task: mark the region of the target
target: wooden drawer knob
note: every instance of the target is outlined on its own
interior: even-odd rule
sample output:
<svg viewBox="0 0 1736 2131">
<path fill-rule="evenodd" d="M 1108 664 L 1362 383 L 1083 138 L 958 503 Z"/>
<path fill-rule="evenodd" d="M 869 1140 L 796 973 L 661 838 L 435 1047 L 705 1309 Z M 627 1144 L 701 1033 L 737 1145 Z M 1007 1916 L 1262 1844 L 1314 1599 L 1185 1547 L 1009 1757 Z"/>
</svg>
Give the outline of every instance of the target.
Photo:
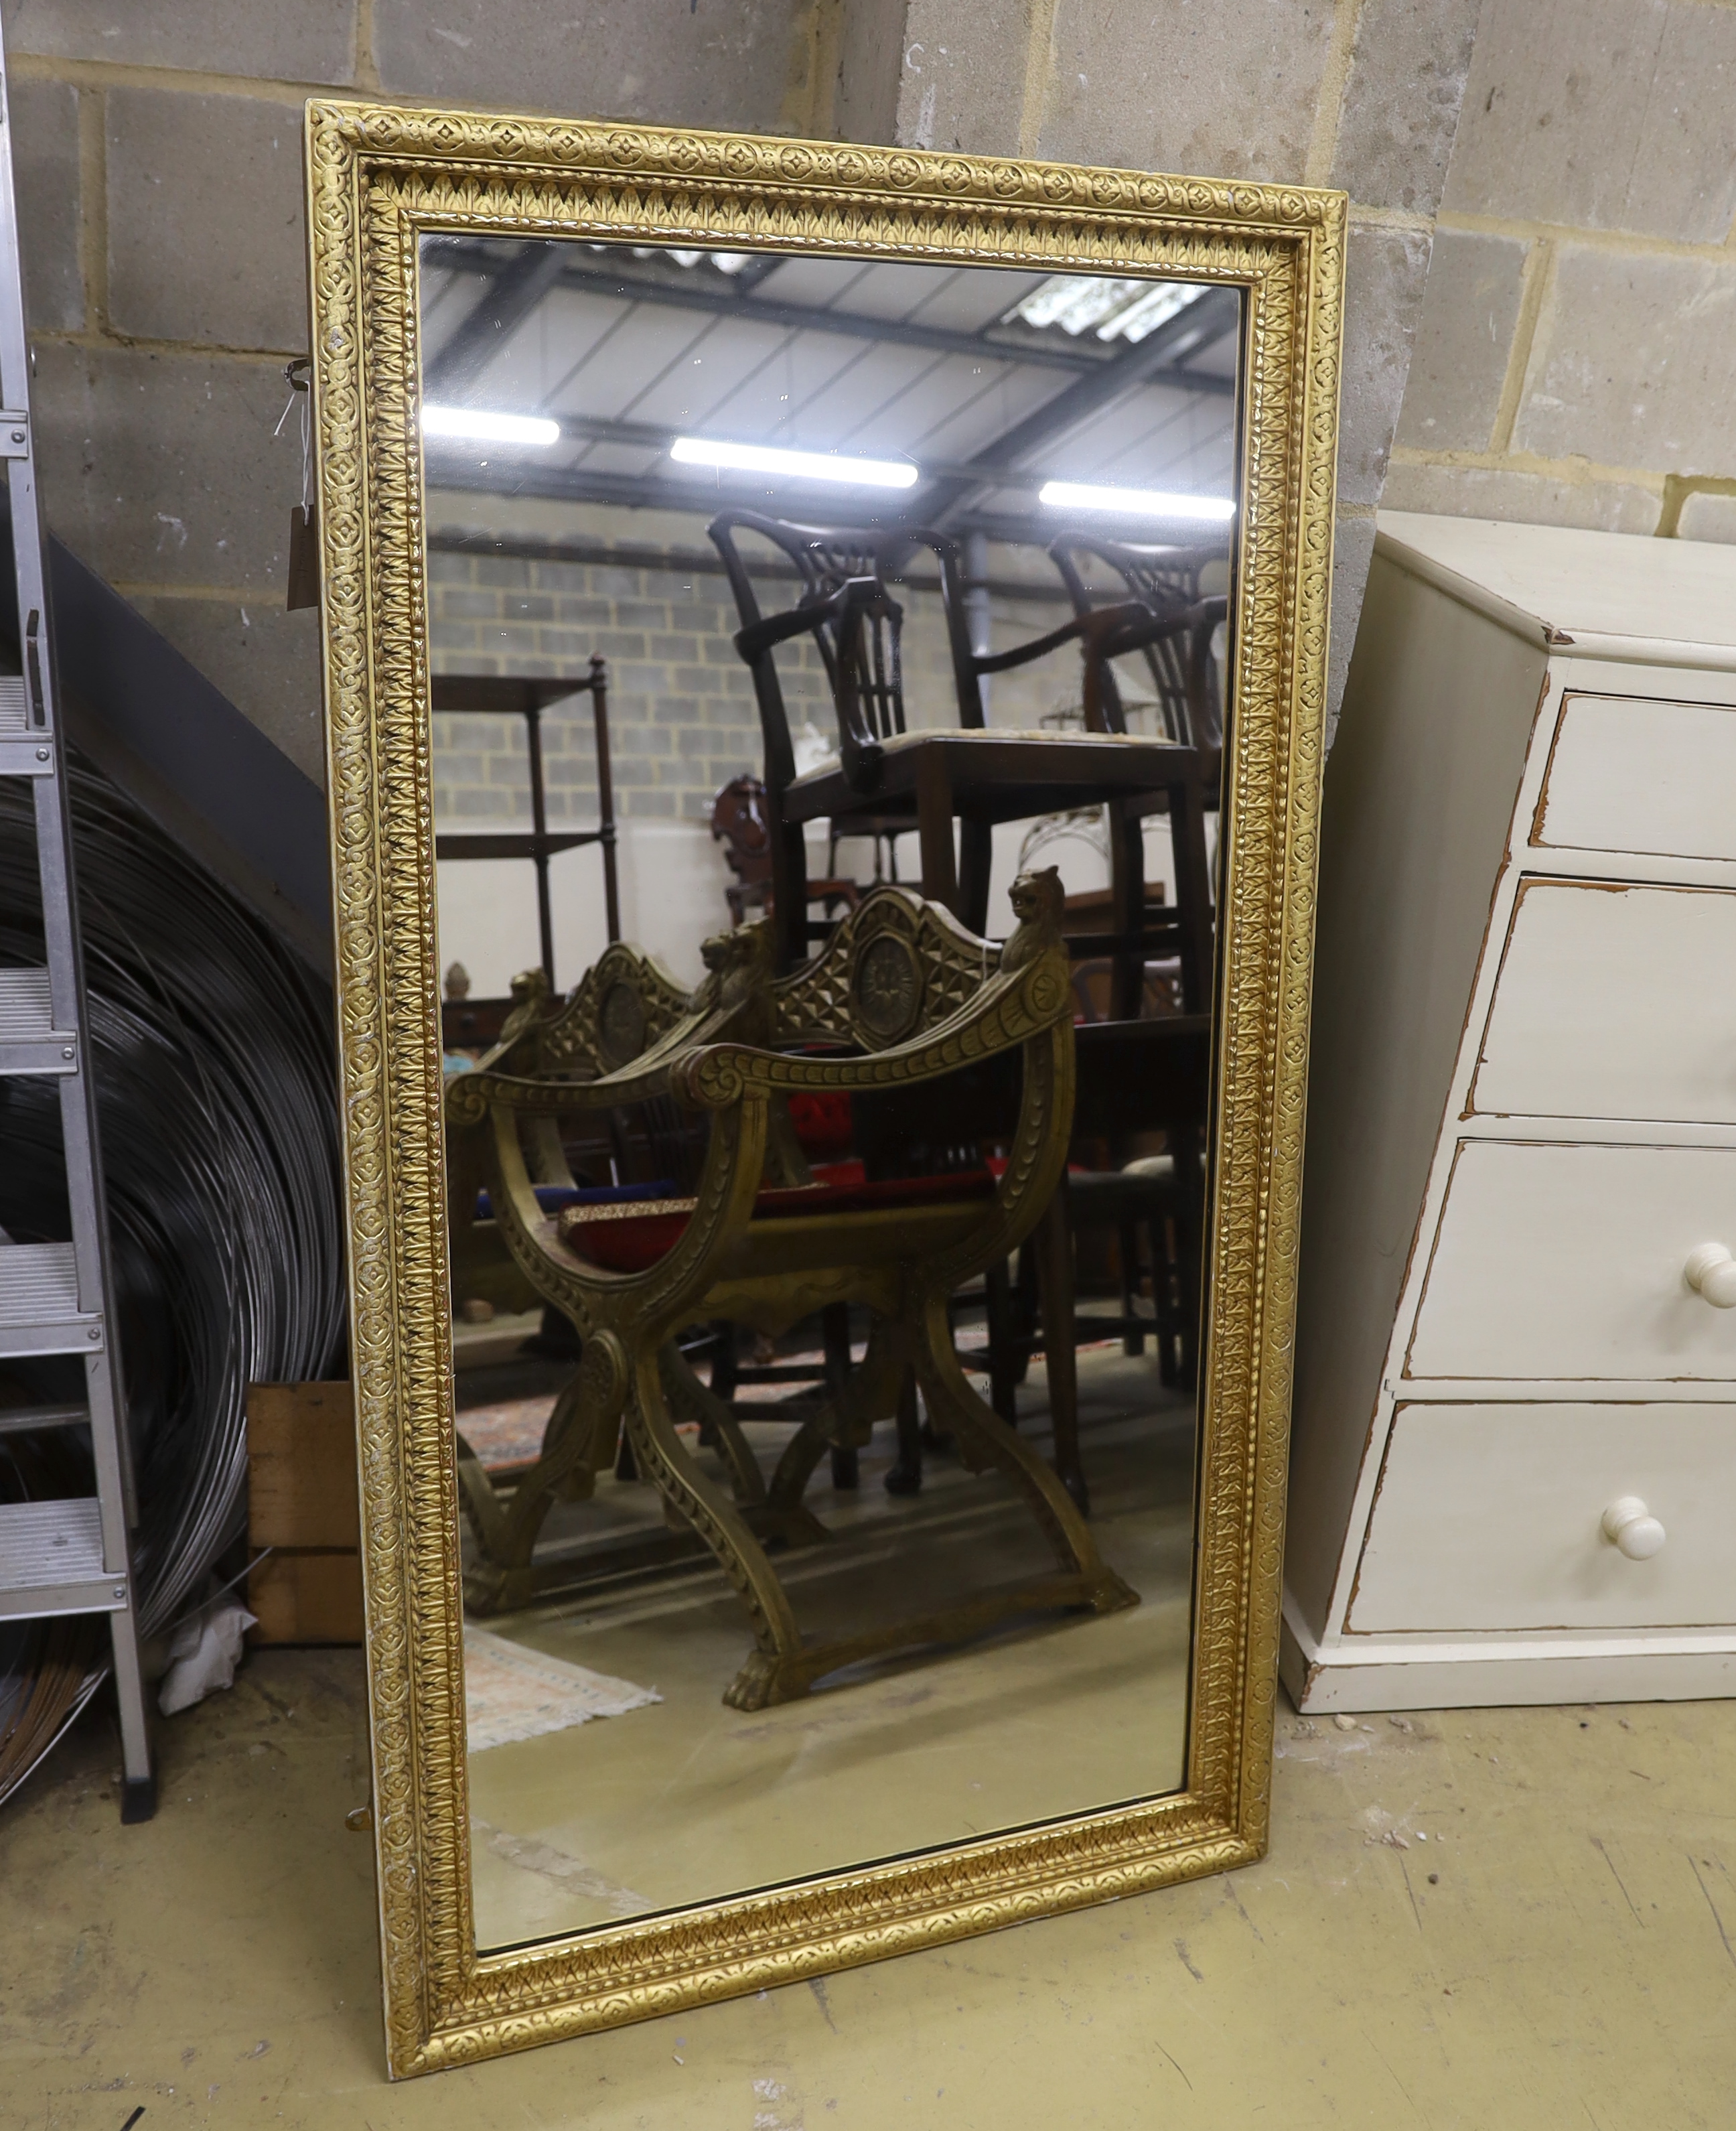
<svg viewBox="0 0 1736 2131">
<path fill-rule="evenodd" d="M 1641 1560 L 1654 1557 L 1666 1544 L 1667 1532 L 1662 1523 L 1650 1514 L 1643 1498 L 1628 1495 L 1613 1501 L 1602 1514 L 1601 1526 L 1605 1537 L 1628 1559 Z"/>
<path fill-rule="evenodd" d="M 1718 1243 L 1705 1243 L 1695 1247 L 1690 1254 L 1683 1268 L 1686 1283 L 1714 1306 L 1723 1310 L 1736 1306 L 1736 1259 L 1726 1246 Z"/>
</svg>

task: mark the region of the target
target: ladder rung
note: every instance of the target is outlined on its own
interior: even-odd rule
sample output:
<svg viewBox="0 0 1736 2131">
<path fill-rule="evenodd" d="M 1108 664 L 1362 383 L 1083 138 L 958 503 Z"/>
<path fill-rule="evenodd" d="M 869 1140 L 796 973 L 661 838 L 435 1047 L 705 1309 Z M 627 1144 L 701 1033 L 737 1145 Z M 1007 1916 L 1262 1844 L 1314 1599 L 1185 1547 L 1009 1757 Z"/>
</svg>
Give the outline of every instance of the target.
<svg viewBox="0 0 1736 2131">
<path fill-rule="evenodd" d="M 49 971 L 38 968 L 0 969 L 0 1075 L 68 1074 L 77 1069 L 77 1044 L 74 1033 L 55 1029 Z"/>
<path fill-rule="evenodd" d="M 83 1403 L 0 1407 L 0 1434 L 36 1431 L 86 1424 L 90 1420 L 89 1407 Z"/>
<path fill-rule="evenodd" d="M 0 731 L 0 776 L 26 777 L 53 776 L 55 773 L 55 751 L 50 736 L 45 731 L 33 737 L 18 737 L 14 734 Z"/>
<path fill-rule="evenodd" d="M 26 733 L 29 730 L 27 703 L 23 678 L 0 676 L 0 735 L 14 735 Z"/>
<path fill-rule="evenodd" d="M 125 1602 L 126 1578 L 104 1570 L 100 1504 L 94 1497 L 0 1505 L 0 1617 L 31 1617 L 52 1614 L 114 1610 Z"/>
<path fill-rule="evenodd" d="M 0 1246 L 0 1358 L 31 1354 L 96 1350 L 101 1346 L 101 1315 L 79 1310 L 75 1250 L 71 1243 Z"/>
</svg>

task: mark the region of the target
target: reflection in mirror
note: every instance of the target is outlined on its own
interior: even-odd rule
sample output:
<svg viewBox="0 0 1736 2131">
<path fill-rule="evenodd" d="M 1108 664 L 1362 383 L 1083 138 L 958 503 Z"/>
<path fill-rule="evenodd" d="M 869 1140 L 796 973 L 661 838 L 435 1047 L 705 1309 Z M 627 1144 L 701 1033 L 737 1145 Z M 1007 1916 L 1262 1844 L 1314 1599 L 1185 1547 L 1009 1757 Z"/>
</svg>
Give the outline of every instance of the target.
<svg viewBox="0 0 1736 2131">
<path fill-rule="evenodd" d="M 521 1942 L 1172 1790 L 1184 1781 L 1217 855 L 1238 424 L 1239 292 L 1174 281 L 597 244 L 427 237 L 421 266 L 438 899 L 476 1918 L 482 1947 Z"/>
</svg>

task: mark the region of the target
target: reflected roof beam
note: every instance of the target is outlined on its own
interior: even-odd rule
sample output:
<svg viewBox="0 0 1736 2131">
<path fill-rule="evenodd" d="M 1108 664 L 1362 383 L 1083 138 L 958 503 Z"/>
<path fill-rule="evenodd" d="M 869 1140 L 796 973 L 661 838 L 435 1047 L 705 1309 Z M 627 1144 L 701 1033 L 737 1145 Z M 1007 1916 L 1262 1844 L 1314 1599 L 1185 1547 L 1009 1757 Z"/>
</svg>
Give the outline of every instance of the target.
<svg viewBox="0 0 1736 2131">
<path fill-rule="evenodd" d="M 427 477 L 429 490 L 580 503 L 596 503 L 705 515 L 744 499 L 701 483 L 522 464 L 509 467 L 456 462 L 447 466 L 431 458 Z M 981 513 L 959 507 L 949 517 L 949 531 L 983 530 L 990 538 L 1011 543 L 1045 543 L 1059 528 L 1059 514 L 1034 510 L 1026 519 L 1007 512 Z M 931 522 L 919 507 L 908 515 L 889 511 L 878 517 L 858 508 L 853 512 L 841 496 L 818 493 L 791 511 L 795 522 L 834 525 L 877 524 L 887 530 L 904 523 L 926 524 Z M 1200 524 L 1191 520 L 1176 521 L 1178 537 L 1188 544 L 1200 545 Z M 1141 539 L 1159 538 L 1166 520 L 1141 520 Z"/>
<path fill-rule="evenodd" d="M 530 247 L 490 279 L 480 297 L 428 363 L 425 380 L 426 395 L 462 391 L 476 381 L 491 357 L 530 316 L 560 276 L 564 262 L 562 245 L 551 242 Z"/>
<path fill-rule="evenodd" d="M 571 440 L 667 453 L 678 437 L 696 434 L 694 430 L 619 418 L 606 419 L 538 409 L 538 416 L 558 423 L 563 438 Z M 973 454 L 968 462 L 952 462 L 928 455 L 919 448 L 909 454 L 925 480 L 944 475 L 970 474 L 980 481 L 992 478 L 996 469 L 985 465 L 982 454 Z M 1174 385 L 1188 391 L 1199 390 L 1213 396 L 1230 397 L 1235 390 L 1233 379 L 1208 376 L 1200 380 L 1188 373 L 1162 371 L 1144 381 L 1147 385 Z M 433 438 L 428 442 L 430 451 L 460 452 L 472 457 L 476 448 L 455 438 Z M 1002 471 L 1022 483 L 1048 477 L 1030 469 L 1014 470 L 1010 459 Z M 739 441 L 757 443 L 767 440 L 749 438 Z"/>
<path fill-rule="evenodd" d="M 474 443 L 461 439 L 428 436 L 423 442 L 430 485 L 506 495 L 567 496 L 634 503 L 642 489 L 662 497 L 679 494 L 691 499 L 686 507 L 704 508 L 705 497 L 715 492 L 701 477 L 686 481 L 662 474 L 624 475 L 580 467 L 552 467 L 506 448 L 480 464 Z M 907 518 L 929 524 L 937 488 L 1035 487 L 1050 476 L 1045 470 L 978 454 L 963 462 L 917 454 L 921 483 L 914 492 Z M 546 416 L 558 423 L 563 439 L 666 454 L 681 431 L 657 424 L 567 414 Z M 1141 381 L 1223 398 L 1234 393 L 1233 379 L 1162 369 Z M 606 491 L 582 485 L 606 482 Z"/>
<path fill-rule="evenodd" d="M 1099 344 L 1071 342 L 1031 329 L 992 339 L 978 333 L 783 302 L 707 282 L 696 270 L 681 270 L 683 281 L 573 261 L 571 245 L 549 247 L 564 256 L 549 284 L 583 293 L 752 320 L 788 328 L 820 331 L 849 338 L 980 359 L 988 357 L 1084 375 L 1112 369 L 1117 359 Z M 440 243 L 438 263 L 463 271 L 503 280 L 521 262 L 515 260 L 505 266 L 481 243 L 460 239 Z"/>
<path fill-rule="evenodd" d="M 1160 381 L 1192 390 L 1236 390 L 1234 379 L 1213 379 L 1213 385 L 1176 366 L 1175 350 L 1197 356 L 1238 328 L 1241 313 L 1238 289 L 1214 289 L 1088 376 L 1082 376 L 982 448 L 959 472 L 922 491 L 909 513 L 911 521 L 940 526 L 981 489 L 1005 481 L 1010 467 L 1022 465 L 1032 453 L 1078 427 L 1133 389 Z"/>
<path fill-rule="evenodd" d="M 510 457 L 491 455 L 486 466 L 479 463 L 476 444 L 466 440 L 430 435 L 423 440 L 431 484 L 452 486 L 466 469 L 491 479 L 463 481 L 466 487 L 486 488 L 492 483 L 504 493 L 548 493 L 531 486 L 531 480 L 601 477 L 632 485 L 639 483 L 703 497 L 714 492 L 702 475 L 686 480 L 656 472 L 643 476 L 601 474 L 600 469 L 547 467 L 509 448 Z M 978 454 L 964 462 L 921 455 L 916 457 L 921 480 L 905 515 L 929 523 L 925 500 L 947 486 L 1035 487 L 1052 475 L 1042 469 L 1007 462 L 988 463 Z M 545 418 L 558 422 L 564 439 L 666 454 L 681 431 L 634 421 L 566 414 Z M 1212 390 L 1231 390 L 1231 380 L 1214 380 Z M 818 493 L 804 485 L 798 494 Z M 1161 376 L 1145 383 L 1165 381 Z"/>
</svg>

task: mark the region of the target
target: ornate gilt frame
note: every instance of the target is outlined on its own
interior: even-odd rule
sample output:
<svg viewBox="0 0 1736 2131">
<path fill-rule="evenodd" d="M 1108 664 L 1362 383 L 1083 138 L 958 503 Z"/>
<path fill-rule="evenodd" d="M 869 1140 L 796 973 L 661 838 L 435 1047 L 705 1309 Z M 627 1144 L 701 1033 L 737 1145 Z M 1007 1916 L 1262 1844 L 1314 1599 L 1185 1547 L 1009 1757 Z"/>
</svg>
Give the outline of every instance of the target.
<svg viewBox="0 0 1736 2131">
<path fill-rule="evenodd" d="M 612 2025 L 1251 1861 L 1267 1831 L 1323 716 L 1346 206 L 1342 194 L 892 149 L 314 101 L 306 114 L 323 610 L 351 1279 L 352 1346 L 359 1422 L 375 1823 L 389 2069 L 398 2077 Z M 1187 1789 L 900 1861 L 481 1956 L 473 1941 L 460 1674 L 459 1523 L 450 1399 L 418 381 L 418 237 L 423 230 L 630 235 L 656 242 L 1046 266 L 1089 273 L 1167 271 L 1247 289 L 1233 754 L 1225 788 L 1230 856 L 1219 958 L 1211 1307 L 1203 1382 L 1196 1602 Z"/>
</svg>

